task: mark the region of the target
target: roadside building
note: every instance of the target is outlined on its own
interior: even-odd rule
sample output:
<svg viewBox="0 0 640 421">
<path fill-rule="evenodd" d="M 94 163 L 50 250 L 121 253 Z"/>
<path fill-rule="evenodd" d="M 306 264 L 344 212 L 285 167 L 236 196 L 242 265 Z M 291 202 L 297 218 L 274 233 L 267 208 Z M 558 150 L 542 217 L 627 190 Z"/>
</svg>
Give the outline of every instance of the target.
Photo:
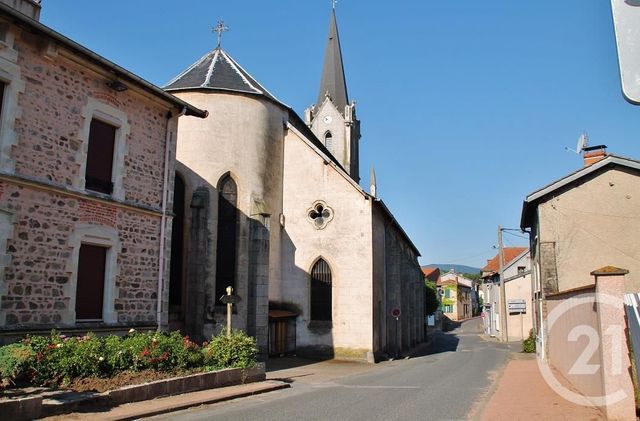
<svg viewBox="0 0 640 421">
<path fill-rule="evenodd" d="M 442 313 L 448 318 L 455 321 L 462 320 L 472 317 L 472 308 L 473 280 L 466 278 L 452 269 L 441 276 L 438 285 L 440 290 Z"/>
<path fill-rule="evenodd" d="M 480 287 L 484 298 L 483 307 L 484 332 L 489 335 L 502 337 L 500 316 L 501 308 L 500 278 L 499 274 L 500 264 L 499 256 L 497 253 L 493 258 L 487 261 L 487 265 L 481 270 Z M 505 288 L 513 292 L 513 297 L 507 293 L 507 303 L 511 300 L 525 300 L 525 303 L 530 303 L 531 299 L 530 288 L 530 259 L 527 247 L 504 247 L 503 252 L 503 257 L 505 284 Z M 509 325 L 507 329 L 509 336 L 509 340 L 521 340 L 521 334 L 520 315 L 517 311 L 511 312 L 507 309 L 508 314 L 507 318 Z M 517 317 L 518 328 L 517 332 L 508 329 Z M 522 291 L 527 281 L 529 282 L 529 294 Z M 515 282 L 507 287 L 508 282 Z M 528 334 L 528 329 L 524 334 Z"/>
<path fill-rule="evenodd" d="M 529 249 L 520 247 L 509 247 L 504 249 L 504 258 L 505 262 L 503 270 L 506 297 L 508 341 L 520 341 L 527 337 L 533 324 L 531 287 L 532 283 L 531 272 L 531 262 Z M 486 298 L 483 315 L 486 334 L 503 337 L 500 318 L 501 304 L 499 268 L 499 256 L 497 255 L 482 269 L 481 288 Z"/>
<path fill-rule="evenodd" d="M 607 416 L 620 419 L 634 417 L 633 390 L 624 389 L 631 383 L 626 336 L 623 330 L 626 326 L 623 307 L 623 294 L 640 292 L 640 225 L 637 220 L 640 213 L 640 161 L 606 153 L 605 146 L 588 148 L 584 155 L 584 167 L 528 195 L 523 203 L 521 227 L 531 230 L 531 249 L 534 283 L 535 325 L 538 355 L 556 369 L 586 396 L 603 396 L 617 391 L 608 389 L 612 382 L 619 382 L 627 397 L 614 406 L 606 405 Z M 598 352 L 594 352 L 588 363 L 601 369 L 576 375 L 574 365 L 585 349 L 567 341 L 577 327 L 593 330 Z M 623 350 L 612 349 L 611 341 L 604 339 L 614 334 L 622 338 Z M 549 325 L 548 316 L 558 307 L 564 316 L 554 319 L 553 327 Z M 611 296 L 614 304 L 598 301 L 604 295 Z M 609 360 L 613 355 L 616 359 L 613 370 Z M 616 412 L 616 405 L 626 416 Z"/>
<path fill-rule="evenodd" d="M 38 22 L 40 3 L 30 0 L 2 0 L 0 6 L 0 251 L 0 342 L 8 342 L 24 334 L 53 328 L 74 331 L 125 331 L 132 327 L 149 328 L 164 327 L 167 323 L 167 305 L 164 287 L 169 283 L 167 254 L 170 246 L 171 202 L 178 116 L 185 114 L 200 118 L 208 115 Z"/>
</svg>

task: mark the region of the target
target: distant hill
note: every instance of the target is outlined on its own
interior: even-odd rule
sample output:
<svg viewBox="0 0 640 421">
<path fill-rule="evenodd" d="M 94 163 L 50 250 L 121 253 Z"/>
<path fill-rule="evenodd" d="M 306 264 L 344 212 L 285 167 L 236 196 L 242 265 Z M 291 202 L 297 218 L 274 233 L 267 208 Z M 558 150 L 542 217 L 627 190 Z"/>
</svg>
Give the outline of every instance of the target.
<svg viewBox="0 0 640 421">
<path fill-rule="evenodd" d="M 435 267 L 439 268 L 442 273 L 448 272 L 451 268 L 458 273 L 478 274 L 481 270 L 480 268 L 463 265 L 453 264 L 429 264 L 422 267 L 431 268 Z"/>
</svg>

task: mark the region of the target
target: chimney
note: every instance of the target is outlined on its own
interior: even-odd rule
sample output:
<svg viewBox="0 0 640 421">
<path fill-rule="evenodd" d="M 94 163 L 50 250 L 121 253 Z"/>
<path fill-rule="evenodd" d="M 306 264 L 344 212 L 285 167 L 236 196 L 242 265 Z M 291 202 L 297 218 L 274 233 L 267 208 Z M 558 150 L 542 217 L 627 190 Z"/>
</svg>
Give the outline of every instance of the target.
<svg viewBox="0 0 640 421">
<path fill-rule="evenodd" d="M 0 0 L 0 2 L 5 4 L 32 19 L 39 21 L 41 6 L 41 0 Z"/>
<path fill-rule="evenodd" d="M 583 149 L 583 153 L 584 167 L 587 167 L 604 159 L 607 157 L 606 148 L 608 147 L 605 145 L 597 145 L 599 146 L 587 147 Z"/>
</svg>

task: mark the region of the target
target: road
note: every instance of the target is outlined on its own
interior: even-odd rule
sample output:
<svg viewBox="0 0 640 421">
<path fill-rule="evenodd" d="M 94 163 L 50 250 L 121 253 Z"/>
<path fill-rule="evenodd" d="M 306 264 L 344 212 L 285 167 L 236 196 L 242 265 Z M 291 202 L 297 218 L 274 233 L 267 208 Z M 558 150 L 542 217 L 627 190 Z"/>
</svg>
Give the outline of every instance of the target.
<svg viewBox="0 0 640 421">
<path fill-rule="evenodd" d="M 245 421 L 292 420 L 446 420 L 467 419 L 469 414 L 489 391 L 493 376 L 505 363 L 509 350 L 506 345 L 486 341 L 479 337 L 481 319 L 474 319 L 464 323 L 452 332 L 440 333 L 423 355 L 409 359 L 384 362 L 376 365 L 325 363 L 269 373 L 271 378 L 281 374 L 286 375 L 292 383 L 293 388 L 228 402 L 200 407 L 153 418 L 157 420 L 179 419 L 184 420 L 241 420 Z"/>
</svg>

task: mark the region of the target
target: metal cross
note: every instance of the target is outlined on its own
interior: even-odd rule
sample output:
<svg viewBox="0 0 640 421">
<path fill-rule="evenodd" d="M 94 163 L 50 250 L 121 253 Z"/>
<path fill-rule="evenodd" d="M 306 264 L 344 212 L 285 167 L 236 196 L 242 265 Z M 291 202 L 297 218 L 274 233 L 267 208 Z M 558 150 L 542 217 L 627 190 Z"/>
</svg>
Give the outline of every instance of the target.
<svg viewBox="0 0 640 421">
<path fill-rule="evenodd" d="M 223 20 L 218 20 L 217 24 L 216 26 L 212 28 L 212 32 L 218 33 L 217 34 L 217 47 L 220 47 L 221 43 L 222 35 L 225 32 L 229 31 L 229 27 L 225 24 Z"/>
</svg>

